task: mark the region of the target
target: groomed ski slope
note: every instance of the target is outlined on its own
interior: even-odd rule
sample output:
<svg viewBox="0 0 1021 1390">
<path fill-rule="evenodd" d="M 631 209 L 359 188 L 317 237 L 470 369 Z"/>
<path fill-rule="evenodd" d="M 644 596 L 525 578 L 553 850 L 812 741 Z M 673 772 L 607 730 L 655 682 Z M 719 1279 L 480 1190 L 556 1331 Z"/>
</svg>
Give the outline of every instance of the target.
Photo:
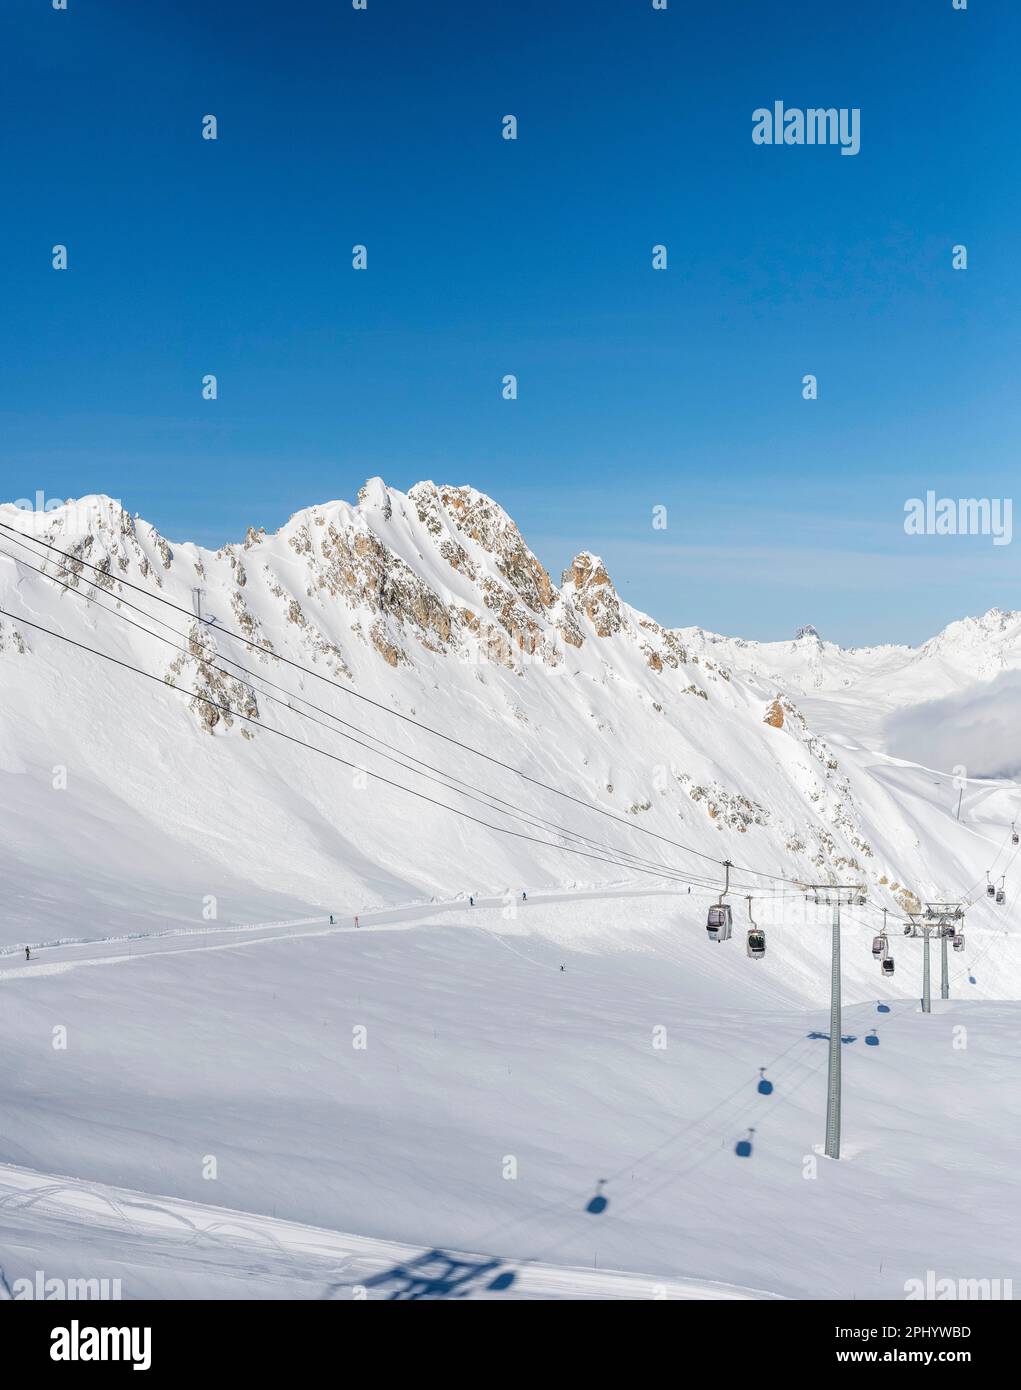
<svg viewBox="0 0 1021 1390">
<path fill-rule="evenodd" d="M 1021 1279 L 1021 1185 L 1014 1160 L 1021 1132 L 1019 1005 L 987 997 L 1015 992 L 1021 962 L 992 909 L 969 922 L 969 951 L 951 959 L 953 999 L 918 1012 L 921 943 L 895 941 L 897 994 L 878 1012 L 879 976 L 870 954 L 871 921 L 845 925 L 844 1130 L 840 1164 L 817 1156 L 823 1134 L 828 1014 L 821 988 L 829 942 L 826 924 L 769 925 L 766 960 L 745 957 L 741 926 L 728 944 L 705 941 L 705 899 L 621 888 L 589 897 L 409 909 L 354 923 L 307 922 L 55 947 L 27 963 L 8 955 L 1 966 L 0 1258 L 9 1287 L 21 1278 L 121 1277 L 124 1297 L 474 1297 L 778 1297 L 903 1299 L 906 1281 L 926 1277 Z M 53 1048 L 56 1027 L 66 1029 L 67 1048 Z M 762 1066 L 773 1093 L 756 1089 Z"/>
</svg>

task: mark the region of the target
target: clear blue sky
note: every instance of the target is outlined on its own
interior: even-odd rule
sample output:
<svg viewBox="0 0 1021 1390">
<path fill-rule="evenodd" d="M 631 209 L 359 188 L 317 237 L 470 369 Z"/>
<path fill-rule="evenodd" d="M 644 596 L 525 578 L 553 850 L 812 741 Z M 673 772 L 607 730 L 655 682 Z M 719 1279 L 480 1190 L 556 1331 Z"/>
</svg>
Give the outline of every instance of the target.
<svg viewBox="0 0 1021 1390">
<path fill-rule="evenodd" d="M 0 497 L 110 492 L 173 537 L 217 544 L 318 500 L 348 497 L 373 473 L 402 488 L 421 478 L 475 485 L 503 502 L 556 576 L 579 547 L 600 551 L 624 596 L 661 620 L 761 638 L 786 636 L 805 621 L 842 643 L 922 640 L 957 615 L 1020 604 L 1018 542 L 904 536 L 903 501 L 930 488 L 957 496 L 1011 497 L 1018 466 L 1020 243 L 1017 74 L 1021 12 L 1016 0 L 973 0 L 962 14 L 947 0 L 788 0 L 785 4 L 626 0 L 373 0 L 359 13 L 345 0 L 70 0 L 67 13 L 42 0 L 5 0 L 3 310 L 0 327 Z M 752 144 L 752 111 L 779 98 L 789 106 L 860 107 L 862 152 Z M 968 244 L 969 270 L 950 270 L 951 246 Z M 70 270 L 51 269 L 51 246 L 68 244 Z M 353 243 L 368 245 L 369 271 L 351 270 Z M 669 270 L 650 269 L 651 246 L 669 246 Z M 218 375 L 219 400 L 200 399 L 204 373 Z M 519 400 L 500 398 L 505 372 L 518 374 Z M 801 377 L 817 374 L 820 400 L 802 400 Z M 199 138 L 204 114 L 218 116 L 219 140 Z M 519 140 L 500 138 L 505 113 L 519 117 Z M 667 530 L 651 529 L 654 505 L 668 506 Z"/>
</svg>

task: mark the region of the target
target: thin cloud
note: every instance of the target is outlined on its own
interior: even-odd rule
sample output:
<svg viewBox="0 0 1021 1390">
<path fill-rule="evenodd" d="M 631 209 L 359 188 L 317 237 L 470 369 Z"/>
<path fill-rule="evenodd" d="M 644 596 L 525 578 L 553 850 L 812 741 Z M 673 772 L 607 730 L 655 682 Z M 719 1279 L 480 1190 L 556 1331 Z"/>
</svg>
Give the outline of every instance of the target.
<svg viewBox="0 0 1021 1390">
<path fill-rule="evenodd" d="M 1011 671 L 1002 673 L 985 685 L 970 688 L 958 694 L 898 712 L 887 723 L 888 749 L 893 755 L 948 773 L 961 766 L 965 767 L 967 776 L 1018 778 L 1021 770 L 1021 672 Z"/>
</svg>

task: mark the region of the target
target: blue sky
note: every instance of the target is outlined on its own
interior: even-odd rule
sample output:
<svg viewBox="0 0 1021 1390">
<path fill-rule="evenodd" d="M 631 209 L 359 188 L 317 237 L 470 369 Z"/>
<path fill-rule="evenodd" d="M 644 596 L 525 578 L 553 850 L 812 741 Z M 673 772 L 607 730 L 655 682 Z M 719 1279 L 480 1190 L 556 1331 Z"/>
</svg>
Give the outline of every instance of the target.
<svg viewBox="0 0 1021 1390">
<path fill-rule="evenodd" d="M 1017 550 L 982 537 L 906 537 L 903 502 L 930 489 L 953 496 L 1012 497 L 1019 435 L 1017 65 L 1021 20 L 1013 0 L 973 0 L 965 13 L 943 0 L 762 4 L 672 0 L 664 13 L 642 0 L 370 0 L 364 13 L 341 1 L 73 0 L 59 13 L 44 0 L 7 0 L 0 404 L 0 497 L 116 495 L 172 537 L 218 544 L 259 523 L 273 529 L 302 505 L 354 493 L 374 473 L 402 489 L 420 478 L 475 485 L 503 502 L 555 575 L 581 547 L 600 551 L 623 595 L 661 620 L 761 638 L 784 637 L 805 621 L 844 644 L 922 640 L 953 618 L 993 606 L 1019 607 Z M 752 144 L 752 111 L 780 99 L 790 106 L 860 107 L 862 151 Z M 969 270 L 951 270 L 951 246 L 968 244 Z M 51 246 L 68 245 L 70 270 L 51 269 Z M 651 270 L 653 244 L 668 245 L 669 270 Z M 353 244 L 368 246 L 369 270 L 351 270 Z M 202 401 L 201 378 L 216 373 L 220 399 Z M 218 116 L 218 141 L 199 138 L 204 114 Z M 819 400 L 801 399 L 803 374 L 818 376 Z M 519 117 L 518 141 L 500 138 L 505 113 Z M 519 399 L 502 400 L 501 378 L 518 375 Z M 651 528 L 655 505 L 667 506 L 667 530 Z"/>
</svg>

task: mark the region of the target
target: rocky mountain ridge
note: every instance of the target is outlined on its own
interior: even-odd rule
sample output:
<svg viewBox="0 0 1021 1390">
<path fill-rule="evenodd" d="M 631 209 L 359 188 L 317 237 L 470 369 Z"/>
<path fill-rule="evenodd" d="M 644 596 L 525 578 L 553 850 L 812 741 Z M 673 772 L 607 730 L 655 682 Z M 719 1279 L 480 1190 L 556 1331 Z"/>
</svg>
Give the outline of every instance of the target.
<svg viewBox="0 0 1021 1390">
<path fill-rule="evenodd" d="M 1001 660 L 1014 659 L 1015 614 L 954 624 L 925 647 L 843 650 L 807 632 L 787 643 L 761 644 L 663 625 L 624 602 L 599 556 L 582 550 L 554 581 L 502 507 L 473 488 L 421 482 L 403 493 L 371 478 L 354 505 L 338 501 L 302 509 L 274 534 L 258 526 L 215 551 L 172 541 L 109 498 L 92 497 L 41 516 L 0 506 L 0 520 L 24 535 L 22 546 L 0 532 L 1 605 L 160 677 L 166 696 L 9 618 L 0 630 L 0 679 L 5 691 L 0 753 L 38 773 L 74 754 L 114 822 L 121 804 L 150 821 L 159 806 L 162 834 L 303 902 L 328 902 L 335 883 L 367 901 L 446 889 L 463 875 L 466 853 L 477 883 L 560 882 L 567 875 L 619 876 L 640 861 L 706 880 L 726 856 L 769 875 L 800 879 L 862 877 L 894 909 L 938 886 L 957 857 L 959 876 L 971 874 L 978 850 L 949 819 L 939 790 L 933 844 L 923 840 L 910 801 L 934 786 L 867 746 L 855 721 L 878 700 L 915 699 L 916 671 L 939 669 L 950 686 L 977 643 L 997 644 Z M 480 793 L 496 832 L 471 828 L 434 802 L 477 813 Z M 300 749 L 303 741 L 334 752 L 356 770 L 349 774 Z M 995 821 L 1009 810 L 1007 790 L 985 808 Z M 41 559 L 32 536 L 66 552 Z M 562 788 L 570 804 L 540 789 L 540 782 Z M 500 765 L 516 766 L 532 780 L 525 786 Z M 455 733 L 459 743 L 438 740 L 429 727 Z M 180 726 L 183 692 L 191 730 Z"/>
</svg>

